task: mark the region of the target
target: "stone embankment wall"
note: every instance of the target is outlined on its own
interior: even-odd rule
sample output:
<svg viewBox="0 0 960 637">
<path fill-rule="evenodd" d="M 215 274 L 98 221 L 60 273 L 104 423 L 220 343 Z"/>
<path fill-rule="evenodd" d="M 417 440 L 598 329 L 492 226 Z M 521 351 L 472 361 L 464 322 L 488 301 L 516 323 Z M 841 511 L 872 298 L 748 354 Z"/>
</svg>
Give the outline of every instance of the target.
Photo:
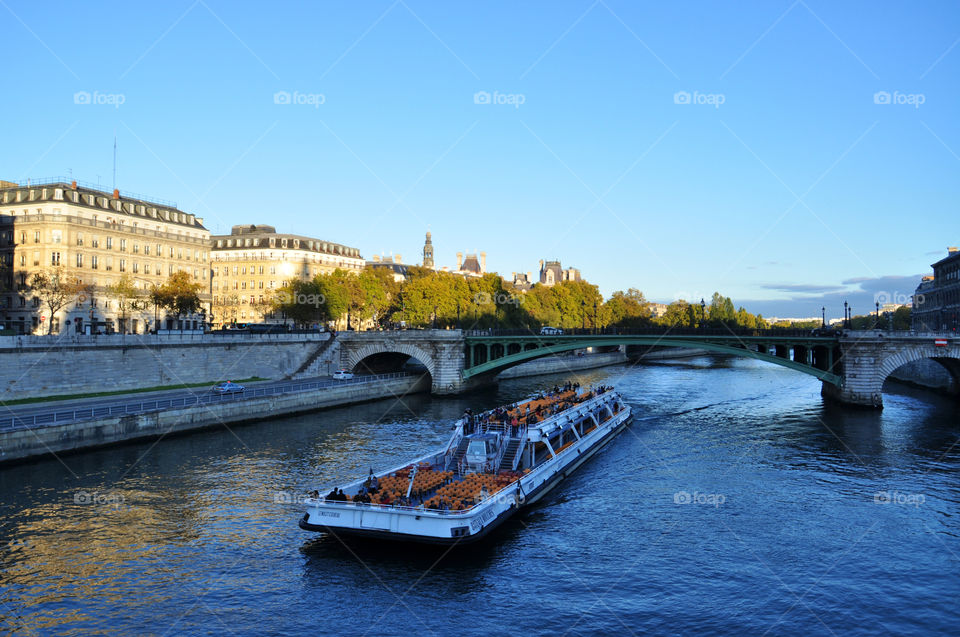
<svg viewBox="0 0 960 637">
<path fill-rule="evenodd" d="M 0 433 L 0 463 L 18 461 L 29 458 L 131 441 L 243 422 L 257 421 L 325 408 L 400 396 L 411 393 L 429 391 L 430 385 L 428 377 L 405 377 L 381 382 L 320 388 L 312 391 L 277 395 L 260 398 L 224 402 L 134 415 L 116 416 L 95 420 Z"/>
<path fill-rule="evenodd" d="M 546 374 L 564 373 L 623 363 L 627 361 L 626 355 L 622 352 L 587 354 L 583 356 L 554 356 L 537 359 L 524 363 L 506 370 L 497 376 L 498 380 Z"/>
<path fill-rule="evenodd" d="M 329 338 L 329 334 L 283 334 L 279 335 L 230 335 L 139 336 L 135 335 L 85 336 L 63 338 L 2 336 L 0 340 L 0 400 L 119 390 L 256 377 L 279 379 L 293 373 Z"/>
</svg>

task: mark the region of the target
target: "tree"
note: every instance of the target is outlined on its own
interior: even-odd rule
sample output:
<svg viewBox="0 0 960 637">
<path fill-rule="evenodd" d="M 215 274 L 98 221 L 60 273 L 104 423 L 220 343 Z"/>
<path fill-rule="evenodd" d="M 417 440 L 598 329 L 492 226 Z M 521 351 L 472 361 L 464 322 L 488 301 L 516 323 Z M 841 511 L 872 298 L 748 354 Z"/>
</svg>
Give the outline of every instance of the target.
<svg viewBox="0 0 960 637">
<path fill-rule="evenodd" d="M 107 294 L 115 299 L 121 316 L 121 333 L 126 333 L 126 321 L 128 312 L 135 311 L 140 311 L 146 308 L 146 300 L 145 302 L 143 291 L 136 287 L 133 281 L 129 275 L 125 273 L 121 277 L 115 284 L 106 286 L 105 290 Z"/>
<path fill-rule="evenodd" d="M 47 334 L 49 335 L 52 331 L 54 315 L 61 309 L 81 294 L 88 292 L 92 286 L 82 283 L 78 278 L 65 276 L 62 266 L 56 266 L 33 273 L 30 280 L 30 286 L 32 290 L 40 300 L 42 305 L 47 307 L 49 314 L 49 320 L 47 324 Z"/>
<path fill-rule="evenodd" d="M 681 299 L 673 302 L 669 304 L 664 315 L 658 320 L 662 325 L 674 327 L 689 327 L 693 324 L 694 314 L 692 306 L 686 301 Z"/>
<path fill-rule="evenodd" d="M 175 313 L 179 322 L 184 314 L 189 315 L 197 312 L 201 306 L 200 292 L 202 289 L 202 285 L 194 281 L 188 273 L 182 271 L 172 274 L 163 285 L 151 291 L 151 298 L 157 305 Z"/>
</svg>

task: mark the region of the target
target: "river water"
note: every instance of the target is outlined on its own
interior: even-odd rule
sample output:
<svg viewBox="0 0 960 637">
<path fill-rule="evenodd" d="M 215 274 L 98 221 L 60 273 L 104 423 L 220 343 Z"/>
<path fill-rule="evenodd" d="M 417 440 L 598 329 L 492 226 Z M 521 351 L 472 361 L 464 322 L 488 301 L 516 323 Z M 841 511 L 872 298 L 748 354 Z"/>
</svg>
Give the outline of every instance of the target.
<svg viewBox="0 0 960 637">
<path fill-rule="evenodd" d="M 447 440 L 452 422 L 468 405 L 476 410 L 507 403 L 566 378 L 544 376 L 503 382 L 497 389 L 452 400 L 415 396 L 85 453 L 0 469 L 0 629 L 19 634 L 117 635 L 288 635 L 717 634 L 824 635 L 954 633 L 960 630 L 960 407 L 951 399 L 888 387 L 882 413 L 824 406 L 818 380 L 753 360 L 699 358 L 641 367 L 617 366 L 570 375 L 584 383 L 613 383 L 634 408 L 635 420 L 625 432 L 543 501 L 510 521 L 487 542 L 454 551 L 340 541 L 298 529 L 299 499 L 306 492 L 402 462 Z"/>
</svg>

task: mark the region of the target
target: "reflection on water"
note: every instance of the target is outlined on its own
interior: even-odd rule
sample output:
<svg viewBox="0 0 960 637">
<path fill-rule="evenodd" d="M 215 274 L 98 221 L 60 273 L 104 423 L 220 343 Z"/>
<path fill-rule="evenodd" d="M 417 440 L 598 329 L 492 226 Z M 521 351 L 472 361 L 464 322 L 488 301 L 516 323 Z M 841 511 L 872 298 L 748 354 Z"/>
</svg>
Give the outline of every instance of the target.
<svg viewBox="0 0 960 637">
<path fill-rule="evenodd" d="M 855 633 L 946 631 L 956 626 L 960 527 L 958 407 L 954 400 L 890 386 L 881 412 L 824 406 L 813 378 L 754 361 L 703 357 L 640 367 L 622 366 L 580 372 L 580 383 L 614 383 L 634 407 L 636 417 L 629 429 L 542 502 L 515 517 L 489 539 L 462 551 L 350 540 L 302 532 L 296 525 L 304 493 L 405 461 L 446 441 L 452 423 L 467 406 L 479 411 L 561 382 L 562 376 L 518 379 L 460 399 L 436 399 L 421 395 L 64 457 L 0 470 L 1 544 L 0 613 L 7 630 L 29 634 L 186 634 L 233 633 L 439 634 L 648 632 Z"/>
</svg>

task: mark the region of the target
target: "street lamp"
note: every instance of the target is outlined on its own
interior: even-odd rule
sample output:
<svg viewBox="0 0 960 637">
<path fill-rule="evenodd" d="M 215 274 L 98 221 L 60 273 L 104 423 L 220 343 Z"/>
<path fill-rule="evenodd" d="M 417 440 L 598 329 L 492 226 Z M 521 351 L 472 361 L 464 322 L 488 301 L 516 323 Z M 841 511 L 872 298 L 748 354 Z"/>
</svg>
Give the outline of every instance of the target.
<svg viewBox="0 0 960 637">
<path fill-rule="evenodd" d="M 825 327 L 825 306 L 822 306 L 821 311 L 822 309 L 822 327 Z"/>
<path fill-rule="evenodd" d="M 879 322 L 879 302 L 875 301 L 876 314 L 875 317 L 875 328 L 878 328 Z"/>
<path fill-rule="evenodd" d="M 461 308 L 460 301 L 458 298 L 457 305 L 457 330 L 461 329 Z"/>
<path fill-rule="evenodd" d="M 844 301 L 844 326 L 845 328 L 849 328 L 848 314 L 848 305 L 847 301 Z"/>
<path fill-rule="evenodd" d="M 704 326 L 706 314 L 705 313 L 705 302 L 703 298 L 701 298 L 701 310 L 700 325 L 701 329 Z"/>
</svg>

